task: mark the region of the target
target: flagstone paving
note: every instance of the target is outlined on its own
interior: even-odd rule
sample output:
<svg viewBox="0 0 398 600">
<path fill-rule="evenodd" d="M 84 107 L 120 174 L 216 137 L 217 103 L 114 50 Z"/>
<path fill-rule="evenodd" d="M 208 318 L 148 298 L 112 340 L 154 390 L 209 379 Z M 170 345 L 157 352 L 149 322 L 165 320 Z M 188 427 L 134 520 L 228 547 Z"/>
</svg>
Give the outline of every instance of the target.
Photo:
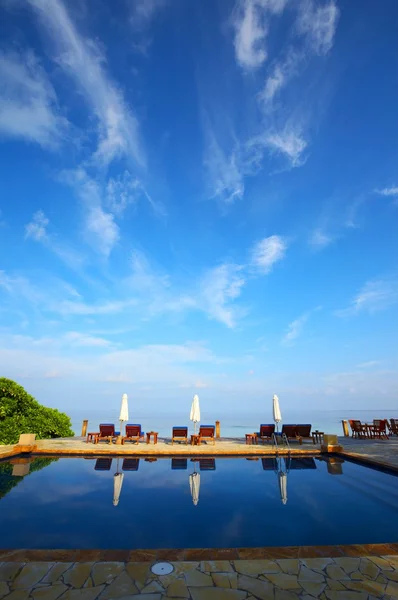
<svg viewBox="0 0 398 600">
<path fill-rule="evenodd" d="M 156 576 L 150 571 L 151 562 L 55 562 L 0 563 L 0 599 L 15 600 L 125 600 L 129 599 L 156 600 L 176 599 L 199 600 L 311 600 L 315 598 L 322 600 L 392 600 L 398 598 L 398 555 L 381 556 L 264 560 L 239 560 L 187 561 L 173 562 L 174 572 L 168 575 Z"/>
</svg>

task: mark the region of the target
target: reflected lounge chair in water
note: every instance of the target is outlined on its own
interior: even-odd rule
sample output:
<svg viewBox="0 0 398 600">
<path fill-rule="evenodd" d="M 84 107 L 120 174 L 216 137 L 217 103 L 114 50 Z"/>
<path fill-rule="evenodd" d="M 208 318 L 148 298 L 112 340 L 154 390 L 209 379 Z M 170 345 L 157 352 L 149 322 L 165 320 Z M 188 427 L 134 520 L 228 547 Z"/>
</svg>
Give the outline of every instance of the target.
<svg viewBox="0 0 398 600">
<path fill-rule="evenodd" d="M 109 471 L 111 467 L 112 463 L 112 459 L 110 458 L 98 458 L 96 461 L 94 469 L 98 471 Z"/>
<path fill-rule="evenodd" d="M 171 461 L 171 466 L 172 470 L 186 470 L 187 468 L 187 459 L 185 458 L 173 458 Z"/>
<path fill-rule="evenodd" d="M 272 457 L 261 458 L 262 463 L 262 467 L 264 471 L 277 471 L 277 467 L 278 469 L 276 458 Z"/>
<path fill-rule="evenodd" d="M 206 458 L 204 459 L 199 459 L 200 470 L 203 471 L 212 471 L 216 469 L 216 465 L 215 460 L 214 458 Z"/>
<path fill-rule="evenodd" d="M 140 459 L 132 458 L 126 458 L 123 460 L 122 469 L 125 471 L 138 471 Z"/>
<path fill-rule="evenodd" d="M 291 470 L 300 470 L 317 469 L 315 461 L 313 457 L 291 457 L 289 456 L 286 461 L 287 469 L 287 473 Z"/>
</svg>

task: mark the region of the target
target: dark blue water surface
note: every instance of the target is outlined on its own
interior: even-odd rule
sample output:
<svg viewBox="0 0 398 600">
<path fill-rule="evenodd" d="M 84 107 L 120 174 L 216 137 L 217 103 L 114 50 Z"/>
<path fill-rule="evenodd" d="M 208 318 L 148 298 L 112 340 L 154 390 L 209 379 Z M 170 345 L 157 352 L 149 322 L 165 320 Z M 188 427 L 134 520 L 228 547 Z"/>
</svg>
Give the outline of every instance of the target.
<svg viewBox="0 0 398 600">
<path fill-rule="evenodd" d="M 0 463 L 0 548 L 158 548 L 311 545 L 396 542 L 398 538 L 398 477 L 345 461 L 331 463 L 319 458 L 293 459 L 276 463 L 274 459 L 220 458 L 194 462 L 190 459 L 126 460 L 69 458 L 51 459 L 38 458 L 26 464 Z M 190 475 L 195 472 L 200 476 L 199 502 L 194 506 L 189 483 Z M 114 474 L 118 471 L 124 474 L 118 505 L 114 505 Z M 282 503 L 279 470 L 286 471 L 286 502 Z"/>
</svg>

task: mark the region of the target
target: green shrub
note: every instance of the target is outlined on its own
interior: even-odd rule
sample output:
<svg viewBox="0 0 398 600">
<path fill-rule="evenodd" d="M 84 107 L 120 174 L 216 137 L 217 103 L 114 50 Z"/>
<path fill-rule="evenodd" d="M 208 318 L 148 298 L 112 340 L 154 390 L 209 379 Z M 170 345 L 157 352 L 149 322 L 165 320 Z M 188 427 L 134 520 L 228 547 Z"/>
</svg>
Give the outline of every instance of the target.
<svg viewBox="0 0 398 600">
<path fill-rule="evenodd" d="M 62 437 L 69 437 L 75 435 L 71 429 L 71 422 L 69 417 L 56 409 L 48 408 L 41 405 L 21 386 L 14 381 L 4 378 L 0 378 L 0 444 L 14 444 L 18 442 L 20 434 L 27 433 L 35 433 L 37 439 L 44 439 Z"/>
</svg>

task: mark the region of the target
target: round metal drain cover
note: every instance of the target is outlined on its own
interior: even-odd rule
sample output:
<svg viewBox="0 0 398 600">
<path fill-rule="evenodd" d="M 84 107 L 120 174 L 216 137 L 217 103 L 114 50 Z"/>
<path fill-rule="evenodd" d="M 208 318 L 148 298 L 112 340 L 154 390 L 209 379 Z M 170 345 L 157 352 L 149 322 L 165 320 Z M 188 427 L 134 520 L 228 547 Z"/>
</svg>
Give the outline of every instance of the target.
<svg viewBox="0 0 398 600">
<path fill-rule="evenodd" d="M 151 568 L 151 570 L 154 574 L 159 575 L 167 575 L 173 572 L 174 568 L 172 564 L 167 562 L 161 562 L 154 564 Z"/>
</svg>

